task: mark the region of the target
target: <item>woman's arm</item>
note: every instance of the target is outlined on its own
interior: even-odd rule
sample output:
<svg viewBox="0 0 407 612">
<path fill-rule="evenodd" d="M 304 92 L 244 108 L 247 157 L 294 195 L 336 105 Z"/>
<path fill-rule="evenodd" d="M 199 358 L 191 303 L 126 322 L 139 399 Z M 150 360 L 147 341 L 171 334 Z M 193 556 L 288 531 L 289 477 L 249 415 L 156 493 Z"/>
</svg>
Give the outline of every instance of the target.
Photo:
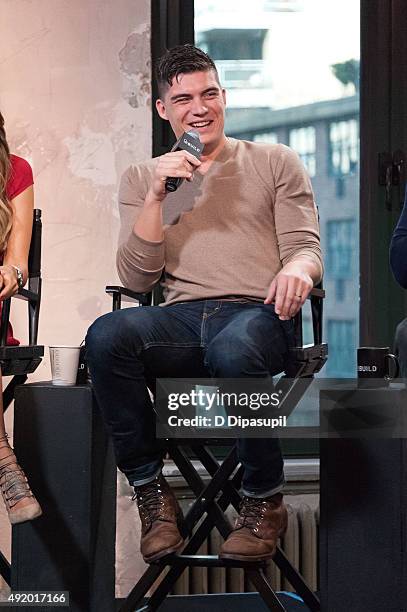
<svg viewBox="0 0 407 612">
<path fill-rule="evenodd" d="M 22 272 L 25 284 L 28 276 L 28 257 L 32 231 L 34 200 L 33 186 L 30 186 L 21 193 L 11 200 L 13 215 L 12 227 L 3 261 L 3 265 L 0 266 L 0 301 L 15 294 L 18 290 L 17 273 L 13 266 L 18 267 Z"/>
</svg>

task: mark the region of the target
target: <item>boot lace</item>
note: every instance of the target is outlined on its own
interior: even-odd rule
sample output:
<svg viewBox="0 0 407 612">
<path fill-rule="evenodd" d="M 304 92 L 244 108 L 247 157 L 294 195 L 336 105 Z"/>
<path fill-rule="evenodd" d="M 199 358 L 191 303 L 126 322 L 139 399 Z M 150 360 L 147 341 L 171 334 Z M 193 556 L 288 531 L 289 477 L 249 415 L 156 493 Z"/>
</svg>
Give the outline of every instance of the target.
<svg viewBox="0 0 407 612">
<path fill-rule="evenodd" d="M 23 471 L 17 462 L 13 450 L 10 446 L 11 453 L 1 459 L 2 462 L 10 458 L 10 462 L 2 463 L 0 465 L 0 487 L 3 498 L 6 505 L 10 510 L 17 502 L 26 497 L 32 497 L 32 494 Z M 0 438 L 0 448 L 8 447 L 8 436 Z"/>
<path fill-rule="evenodd" d="M 258 527 L 262 521 L 263 515 L 266 511 L 268 502 L 264 499 L 260 498 L 256 498 L 244 497 L 241 503 L 240 511 L 238 519 L 237 518 L 236 528 L 241 528 L 245 527 L 256 532 L 258 531 Z"/>
<path fill-rule="evenodd" d="M 165 520 L 163 511 L 164 503 L 164 497 L 161 483 L 158 481 L 154 481 L 140 487 L 136 488 L 132 500 L 137 500 L 140 516 L 146 522 L 151 523 L 157 520 Z"/>
</svg>

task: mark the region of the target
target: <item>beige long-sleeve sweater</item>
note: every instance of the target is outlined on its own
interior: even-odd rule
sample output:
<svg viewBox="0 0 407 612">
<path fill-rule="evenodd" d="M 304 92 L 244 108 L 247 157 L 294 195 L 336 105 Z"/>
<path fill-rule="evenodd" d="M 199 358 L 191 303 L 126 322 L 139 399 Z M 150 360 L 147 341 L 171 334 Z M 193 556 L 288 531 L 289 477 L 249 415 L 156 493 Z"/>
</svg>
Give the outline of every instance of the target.
<svg viewBox="0 0 407 612">
<path fill-rule="evenodd" d="M 306 256 L 316 263 L 322 275 L 322 266 L 317 215 L 310 181 L 296 153 L 284 145 L 272 145 L 255 143 L 228 138 L 226 144 L 205 175 L 195 172 L 192 183 L 185 181 L 176 192 L 168 195 L 163 203 L 164 219 L 164 240 L 160 242 L 148 242 L 132 232 L 135 221 L 141 210 L 152 179 L 156 158 L 129 168 L 123 175 L 119 193 L 121 224 L 117 262 L 119 277 L 125 286 L 139 292 L 149 291 L 165 271 L 164 290 L 165 304 L 199 299 L 244 298 L 263 301 L 271 282 L 282 266 L 300 256 Z"/>
</svg>

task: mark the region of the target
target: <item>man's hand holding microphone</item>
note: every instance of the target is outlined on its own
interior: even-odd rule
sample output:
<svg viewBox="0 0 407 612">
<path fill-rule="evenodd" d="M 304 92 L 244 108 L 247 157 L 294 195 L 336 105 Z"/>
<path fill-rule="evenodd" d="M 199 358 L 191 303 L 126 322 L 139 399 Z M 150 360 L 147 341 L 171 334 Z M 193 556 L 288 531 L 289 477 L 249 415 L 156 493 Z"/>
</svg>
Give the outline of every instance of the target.
<svg viewBox="0 0 407 612">
<path fill-rule="evenodd" d="M 184 179 L 191 181 L 193 177 L 193 171 L 201 165 L 200 158 L 203 149 L 203 145 L 200 140 L 197 132 L 189 131 L 182 134 L 172 148 L 171 152 L 166 154 L 159 158 L 153 182 L 151 188 L 156 198 L 162 200 L 166 197 L 167 193 L 176 191 Z"/>
<path fill-rule="evenodd" d="M 200 157 L 204 146 L 201 142 L 196 132 L 190 131 L 182 134 L 169 153 L 159 157 L 150 188 L 146 196 L 144 207 L 134 227 L 134 232 L 143 239 L 151 241 L 161 241 L 163 237 L 163 227 L 162 208 L 161 204 L 169 192 L 175 192 L 184 179 L 191 181 L 193 177 L 193 173 L 201 164 Z"/>
</svg>

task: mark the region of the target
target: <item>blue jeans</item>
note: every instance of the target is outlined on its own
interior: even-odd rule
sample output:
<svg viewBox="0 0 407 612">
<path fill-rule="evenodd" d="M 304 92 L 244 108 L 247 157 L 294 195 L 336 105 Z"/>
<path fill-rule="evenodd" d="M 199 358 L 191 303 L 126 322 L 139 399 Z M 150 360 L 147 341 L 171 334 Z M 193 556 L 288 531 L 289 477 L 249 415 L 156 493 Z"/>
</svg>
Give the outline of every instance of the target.
<svg viewBox="0 0 407 612">
<path fill-rule="evenodd" d="M 173 305 L 122 309 L 102 316 L 90 327 L 86 338 L 87 358 L 97 402 L 112 438 L 118 467 L 127 477 L 131 485 L 140 485 L 152 481 L 162 468 L 165 442 L 155 437 L 155 415 L 148 389 L 155 378 L 203 378 L 214 377 L 221 378 L 266 377 L 283 371 L 289 345 L 293 342 L 293 321 L 280 321 L 274 311 L 274 306 L 244 301 L 206 300 L 178 303 Z M 263 439 L 237 439 L 238 457 L 244 468 L 243 494 L 257 497 L 265 497 L 280 491 L 284 484 L 283 463 L 279 440 L 275 438 Z"/>
</svg>

